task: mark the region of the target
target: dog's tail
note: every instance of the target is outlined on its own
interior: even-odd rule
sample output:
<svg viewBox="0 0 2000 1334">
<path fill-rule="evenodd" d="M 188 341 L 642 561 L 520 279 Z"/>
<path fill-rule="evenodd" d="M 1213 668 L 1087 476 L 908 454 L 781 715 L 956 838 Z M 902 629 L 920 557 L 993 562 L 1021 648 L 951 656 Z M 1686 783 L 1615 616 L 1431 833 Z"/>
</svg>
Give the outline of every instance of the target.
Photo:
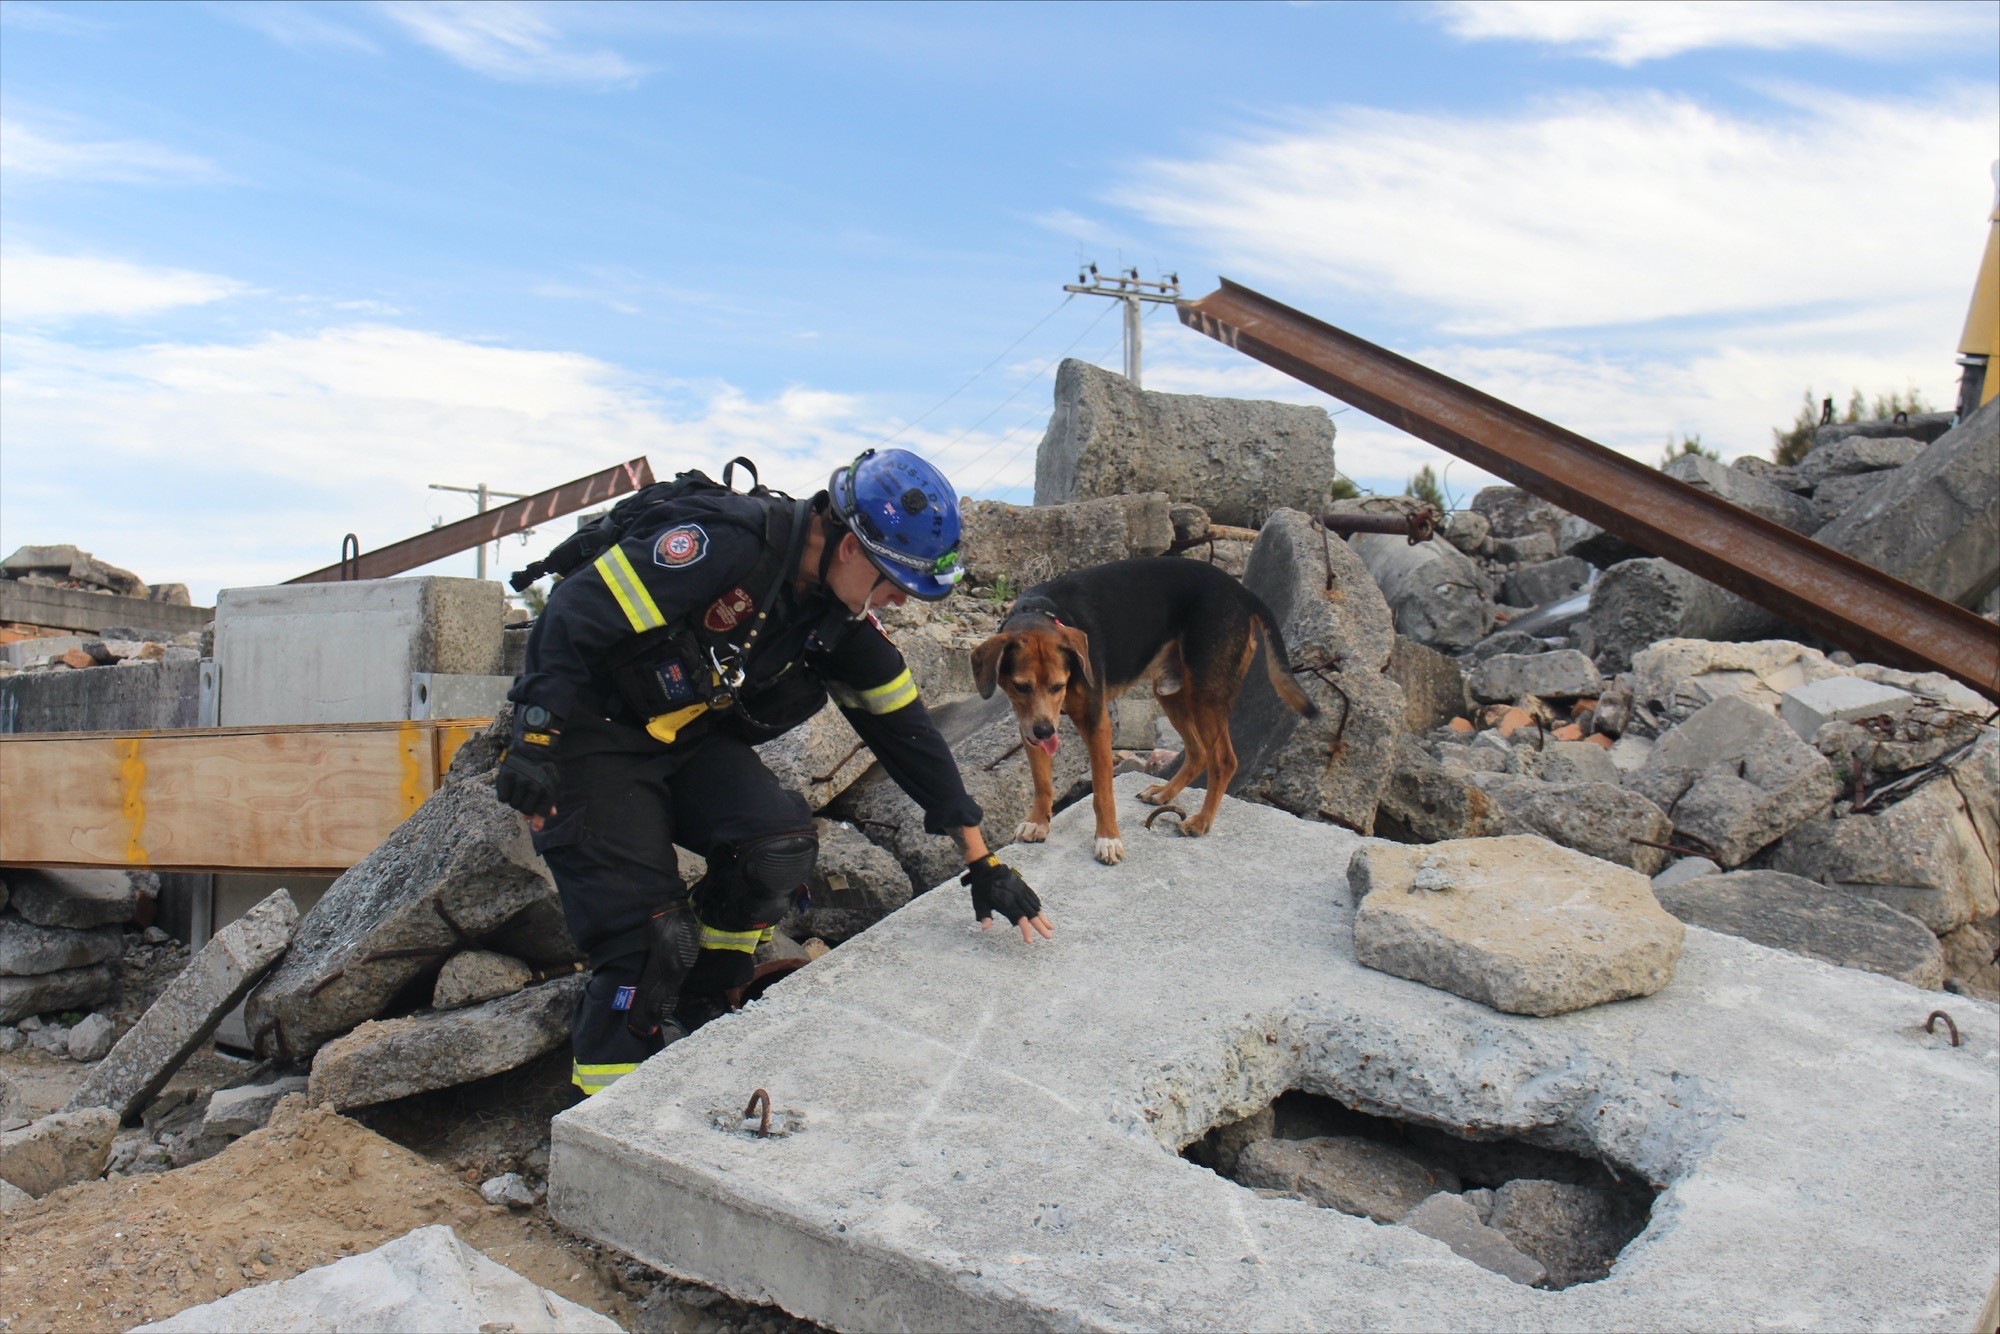
<svg viewBox="0 0 2000 1334">
<path fill-rule="evenodd" d="M 1294 679 L 1283 637 L 1268 609 L 1260 601 L 1253 598 L 1253 627 L 1262 634 L 1266 646 L 1265 660 L 1267 673 L 1274 690 L 1289 707 L 1307 718 L 1315 717 L 1319 712 L 1317 705 L 1302 691 Z"/>
</svg>

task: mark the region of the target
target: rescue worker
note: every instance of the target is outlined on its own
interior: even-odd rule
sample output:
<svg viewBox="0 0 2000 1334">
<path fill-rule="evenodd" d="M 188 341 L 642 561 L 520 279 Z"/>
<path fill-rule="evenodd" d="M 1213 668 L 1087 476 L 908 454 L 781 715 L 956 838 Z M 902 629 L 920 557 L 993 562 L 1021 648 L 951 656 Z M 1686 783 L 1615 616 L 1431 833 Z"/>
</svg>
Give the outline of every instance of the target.
<svg viewBox="0 0 2000 1334">
<path fill-rule="evenodd" d="M 556 583 L 530 634 L 523 671 L 512 688 L 513 734 L 495 777 L 498 798 L 530 817 L 534 844 L 552 872 L 572 936 L 588 957 L 592 975 L 572 1020 L 574 1082 L 589 1096 L 728 1007 L 723 993 L 750 981 L 755 948 L 793 907 L 817 861 L 817 837 L 805 799 L 782 786 L 751 747 L 809 719 L 830 695 L 891 777 L 923 809 L 927 831 L 951 834 L 965 857 L 975 916 L 985 930 L 996 911 L 1030 942 L 1054 933 L 1034 891 L 985 847 L 981 818 L 900 654 L 869 610 L 948 596 L 958 579 L 959 507 L 944 475 L 907 450 L 869 451 L 833 473 L 827 490 L 805 500 L 719 488 L 672 500 L 591 563 Z M 707 872 L 690 890 L 676 871 L 676 842 L 707 858 Z"/>
</svg>

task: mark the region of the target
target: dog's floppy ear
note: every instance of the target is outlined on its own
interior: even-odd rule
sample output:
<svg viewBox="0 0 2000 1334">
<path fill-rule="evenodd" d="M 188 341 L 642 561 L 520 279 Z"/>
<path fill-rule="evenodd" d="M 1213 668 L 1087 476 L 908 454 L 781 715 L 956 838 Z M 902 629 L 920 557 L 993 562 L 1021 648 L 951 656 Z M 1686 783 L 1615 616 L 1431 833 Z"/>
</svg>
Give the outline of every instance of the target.
<svg viewBox="0 0 2000 1334">
<path fill-rule="evenodd" d="M 1092 670 L 1088 637 L 1080 629 L 1062 624 L 1059 629 L 1059 638 L 1064 650 L 1073 655 L 1079 672 L 1087 686 L 1094 686 L 1094 675 Z"/>
<path fill-rule="evenodd" d="M 993 695 L 1003 654 L 1012 638 L 1007 633 L 997 633 L 982 643 L 972 653 L 971 660 L 978 692 L 982 698 L 989 698 Z"/>
</svg>

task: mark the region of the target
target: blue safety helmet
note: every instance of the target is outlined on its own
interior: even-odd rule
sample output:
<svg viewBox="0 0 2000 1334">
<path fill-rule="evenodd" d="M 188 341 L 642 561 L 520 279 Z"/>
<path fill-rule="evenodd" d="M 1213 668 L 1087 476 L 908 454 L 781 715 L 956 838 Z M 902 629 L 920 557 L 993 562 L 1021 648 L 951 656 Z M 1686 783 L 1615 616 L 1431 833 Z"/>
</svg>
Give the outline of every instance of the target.
<svg viewBox="0 0 2000 1334">
<path fill-rule="evenodd" d="M 904 449 L 869 450 L 832 474 L 828 488 L 832 514 L 853 533 L 880 573 L 908 594 L 924 601 L 943 600 L 963 576 L 958 550 L 961 522 L 956 496 L 944 475 L 924 459 Z"/>
</svg>

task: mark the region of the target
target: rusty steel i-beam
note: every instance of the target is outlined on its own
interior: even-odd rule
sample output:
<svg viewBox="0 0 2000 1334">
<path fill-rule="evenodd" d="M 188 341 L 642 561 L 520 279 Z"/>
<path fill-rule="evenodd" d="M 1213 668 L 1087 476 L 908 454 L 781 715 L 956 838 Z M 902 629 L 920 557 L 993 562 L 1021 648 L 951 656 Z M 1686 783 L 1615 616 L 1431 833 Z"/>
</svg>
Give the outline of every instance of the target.
<svg viewBox="0 0 2000 1334">
<path fill-rule="evenodd" d="M 527 529 L 582 508 L 643 487 L 654 480 L 647 458 L 641 457 L 474 516 L 330 565 L 286 582 L 295 584 L 389 577 Z"/>
<path fill-rule="evenodd" d="M 1176 303 L 1183 323 L 1493 473 L 1864 658 L 1904 669 L 1941 671 L 1994 700 L 2000 700 L 2000 628 L 1965 609 L 1538 417 L 1223 278 L 1220 289 L 1196 301 Z"/>
</svg>

